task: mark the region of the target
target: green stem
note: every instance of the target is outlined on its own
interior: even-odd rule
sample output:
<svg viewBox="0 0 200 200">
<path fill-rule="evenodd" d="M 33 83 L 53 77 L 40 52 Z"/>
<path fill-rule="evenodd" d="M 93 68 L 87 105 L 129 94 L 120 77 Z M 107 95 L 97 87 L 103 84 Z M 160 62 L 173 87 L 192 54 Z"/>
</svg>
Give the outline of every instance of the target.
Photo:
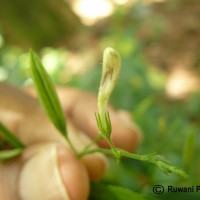
<svg viewBox="0 0 200 200">
<path fill-rule="evenodd" d="M 106 149 L 98 148 L 82 152 L 78 153 L 77 155 L 79 158 L 88 154 L 99 152 L 99 153 L 103 153 L 109 155 L 115 156 L 116 157 L 116 153 L 117 151 L 117 155 L 120 156 L 120 157 L 117 157 L 117 159 L 119 159 L 123 156 L 126 157 L 131 158 L 142 161 L 149 162 L 156 165 L 160 168 L 160 170 L 167 174 L 172 173 L 174 173 L 185 178 L 187 178 L 187 174 L 182 170 L 168 163 L 167 162 L 162 156 L 158 155 L 155 153 L 153 153 L 145 155 L 140 155 L 131 153 L 121 149 L 117 149 L 115 146 L 115 150 L 116 150 L 115 154 L 113 150 L 114 149 Z"/>
<path fill-rule="evenodd" d="M 90 154 L 99 152 L 97 153 L 103 153 L 108 155 L 112 155 L 113 157 L 113 151 L 110 149 L 96 148 L 95 149 L 91 149 L 86 151 L 83 151 L 77 154 L 78 157 L 80 158 L 84 156 Z"/>
<path fill-rule="evenodd" d="M 119 164 L 121 156 L 121 154 L 120 150 L 117 149 L 110 138 L 107 138 L 107 140 L 113 152 L 113 153 L 115 156 L 117 164 Z"/>
<path fill-rule="evenodd" d="M 130 153 L 124 150 L 120 149 L 118 149 L 115 147 L 116 152 L 122 156 L 128 157 L 131 158 L 142 161 L 149 161 L 149 158 L 156 155 L 156 153 L 146 154 L 148 155 L 142 155 Z M 88 151 L 83 151 L 77 154 L 79 156 L 77 157 L 82 157 L 88 154 L 97 153 L 97 152 L 102 153 L 109 155 L 115 155 L 114 151 L 112 150 L 114 149 L 108 149 L 98 148 L 94 148 L 96 149 L 86 150 Z"/>
<path fill-rule="evenodd" d="M 103 139 L 102 135 L 99 134 L 99 136 L 98 134 L 94 140 L 92 140 L 92 142 L 87 145 L 84 149 L 83 151 L 86 151 L 91 147 L 98 142 Z"/>
<path fill-rule="evenodd" d="M 71 149 L 74 153 L 76 155 L 78 155 L 78 153 L 76 149 L 71 141 L 67 135 L 66 137 L 65 137 Z"/>
<path fill-rule="evenodd" d="M 154 157 L 158 154 L 154 153 L 152 153 L 145 155 L 134 154 L 121 149 L 120 150 L 121 155 L 126 156 L 124 157 L 132 158 L 137 160 L 150 162 L 152 163 L 156 163 L 152 161 L 152 157 Z"/>
</svg>

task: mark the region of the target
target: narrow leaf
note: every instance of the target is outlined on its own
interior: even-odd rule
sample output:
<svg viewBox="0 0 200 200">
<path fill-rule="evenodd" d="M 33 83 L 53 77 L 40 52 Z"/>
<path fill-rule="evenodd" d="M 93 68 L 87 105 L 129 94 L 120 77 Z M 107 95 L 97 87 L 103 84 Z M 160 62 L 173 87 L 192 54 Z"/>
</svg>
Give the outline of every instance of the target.
<svg viewBox="0 0 200 200">
<path fill-rule="evenodd" d="M 0 160 L 5 160 L 13 158 L 21 154 L 23 150 L 22 148 L 15 148 L 17 149 L 5 150 L 1 150 L 0 153 Z"/>
<path fill-rule="evenodd" d="M 52 81 L 45 69 L 41 63 L 40 60 L 36 54 L 31 50 L 30 53 L 30 58 L 32 74 L 33 81 L 39 97 L 39 99 L 45 111 L 50 119 L 54 125 L 64 137 L 67 137 L 66 120 L 63 112 L 55 89 Z"/>
<path fill-rule="evenodd" d="M 109 112 L 106 114 L 105 115 L 105 119 L 107 131 L 106 132 L 108 137 L 110 137 L 110 135 L 112 131 L 112 127 L 110 119 Z"/>
<path fill-rule="evenodd" d="M 10 145 L 16 148 L 23 148 L 26 146 L 13 134 L 0 122 L 0 134 L 2 134 L 3 138 L 10 143 Z"/>
<path fill-rule="evenodd" d="M 192 131 L 191 133 L 190 131 L 185 140 L 185 144 L 183 150 L 183 165 L 185 170 L 189 170 L 190 166 L 194 163 L 192 163 L 194 156 L 196 144 L 196 140 L 197 141 L 195 133 Z"/>
</svg>

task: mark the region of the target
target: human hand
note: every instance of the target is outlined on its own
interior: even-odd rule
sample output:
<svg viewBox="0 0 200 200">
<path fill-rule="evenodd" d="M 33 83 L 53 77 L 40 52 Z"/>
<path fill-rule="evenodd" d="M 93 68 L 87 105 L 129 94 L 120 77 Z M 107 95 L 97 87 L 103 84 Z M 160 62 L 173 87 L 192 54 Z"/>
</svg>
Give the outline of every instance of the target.
<svg viewBox="0 0 200 200">
<path fill-rule="evenodd" d="M 0 84 L 0 120 L 27 146 L 22 155 L 17 158 L 4 162 L 0 163 L 0 199 L 17 200 L 15 199 L 29 200 L 64 199 L 83 200 L 88 198 L 89 190 L 89 180 L 99 180 L 105 172 L 108 164 L 105 156 L 99 153 L 91 154 L 78 159 L 69 148 L 65 140 L 53 126 L 41 109 L 36 99 L 24 93 L 9 86 Z M 57 88 L 58 95 L 67 119 L 69 136 L 78 151 L 82 150 L 97 136 L 99 132 L 96 125 L 94 114 L 97 110 L 97 99 L 94 95 L 72 88 Z M 110 107 L 110 115 L 113 127 L 112 138 L 115 145 L 126 150 L 131 151 L 136 148 L 140 140 L 140 132 L 137 127 L 132 121 L 129 114 L 124 111 L 117 112 Z M 102 147 L 108 148 L 108 144 L 104 139 L 97 143 Z M 34 89 L 30 88 L 26 90 L 30 94 L 35 95 Z"/>
</svg>

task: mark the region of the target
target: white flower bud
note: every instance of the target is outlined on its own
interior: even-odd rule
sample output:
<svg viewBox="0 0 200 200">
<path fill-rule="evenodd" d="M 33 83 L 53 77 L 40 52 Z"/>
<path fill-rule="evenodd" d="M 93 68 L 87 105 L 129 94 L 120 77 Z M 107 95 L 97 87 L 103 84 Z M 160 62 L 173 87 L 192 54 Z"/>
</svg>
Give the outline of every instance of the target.
<svg viewBox="0 0 200 200">
<path fill-rule="evenodd" d="M 99 90 L 98 99 L 98 109 L 100 117 L 102 121 L 102 124 L 105 129 L 107 129 L 106 125 L 106 121 L 105 117 L 108 113 L 108 109 L 107 106 L 110 95 L 115 85 L 118 78 L 121 67 L 121 58 L 118 52 L 112 48 L 109 47 L 105 49 L 103 55 L 103 65 L 101 82 Z"/>
</svg>

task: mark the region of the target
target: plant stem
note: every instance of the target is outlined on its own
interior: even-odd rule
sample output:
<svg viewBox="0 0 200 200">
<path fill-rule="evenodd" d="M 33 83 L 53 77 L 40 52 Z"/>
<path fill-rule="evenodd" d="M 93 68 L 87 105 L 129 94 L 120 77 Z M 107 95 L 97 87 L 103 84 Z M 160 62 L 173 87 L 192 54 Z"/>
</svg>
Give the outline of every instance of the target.
<svg viewBox="0 0 200 200">
<path fill-rule="evenodd" d="M 71 149 L 74 153 L 76 155 L 78 155 L 78 153 L 76 149 L 71 141 L 67 135 L 66 137 L 65 137 Z"/>
<path fill-rule="evenodd" d="M 83 151 L 77 154 L 77 155 L 79 158 L 89 154 L 96 153 L 103 153 L 109 155 L 113 155 L 113 151 L 110 149 L 96 148 L 95 149 L 91 149 L 86 151 Z"/>
<path fill-rule="evenodd" d="M 121 156 L 121 154 L 120 150 L 117 149 L 110 138 L 107 138 L 107 140 L 113 152 L 113 153 L 115 156 L 117 164 L 119 164 Z"/>
<path fill-rule="evenodd" d="M 134 154 L 121 149 L 120 150 L 121 155 L 125 156 L 126 157 L 132 158 L 137 160 L 150 162 L 154 163 L 151 161 L 151 158 L 157 155 L 156 153 L 152 153 L 144 155 Z"/>
<path fill-rule="evenodd" d="M 81 152 L 76 155 L 79 157 L 79 158 L 88 154 L 99 152 L 99 153 L 103 153 L 109 155 L 115 156 L 117 159 L 117 161 L 118 163 L 121 157 L 122 156 L 126 157 L 131 158 L 142 161 L 149 162 L 156 165 L 160 168 L 160 170 L 167 174 L 172 173 L 174 173 L 178 175 L 184 177 L 182 178 L 187 178 L 187 174 L 182 170 L 174 166 L 169 163 L 161 156 L 155 153 L 153 153 L 145 155 L 134 154 L 121 149 L 118 149 L 115 147 L 116 152 L 115 153 L 113 149 L 105 149 L 99 148 L 93 149 L 86 151 Z"/>
<path fill-rule="evenodd" d="M 87 145 L 84 149 L 83 151 L 87 151 L 90 147 L 98 142 L 103 139 L 102 135 L 99 134 L 99 136 L 98 134 L 94 140 L 92 140 L 92 142 Z"/>
<path fill-rule="evenodd" d="M 156 153 L 146 154 L 148 155 L 142 155 L 130 153 L 124 150 L 120 149 L 117 149 L 115 146 L 115 149 L 118 155 L 119 153 L 121 157 L 122 156 L 123 156 L 131 158 L 138 160 L 145 161 L 149 161 L 149 157 L 156 155 Z M 79 156 L 77 157 L 82 157 L 88 154 L 97 153 L 97 152 L 102 153 L 109 155 L 115 155 L 114 151 L 112 150 L 114 149 L 108 149 L 98 148 L 94 148 L 96 149 L 86 150 L 88 151 L 83 151 L 77 154 Z"/>
</svg>

